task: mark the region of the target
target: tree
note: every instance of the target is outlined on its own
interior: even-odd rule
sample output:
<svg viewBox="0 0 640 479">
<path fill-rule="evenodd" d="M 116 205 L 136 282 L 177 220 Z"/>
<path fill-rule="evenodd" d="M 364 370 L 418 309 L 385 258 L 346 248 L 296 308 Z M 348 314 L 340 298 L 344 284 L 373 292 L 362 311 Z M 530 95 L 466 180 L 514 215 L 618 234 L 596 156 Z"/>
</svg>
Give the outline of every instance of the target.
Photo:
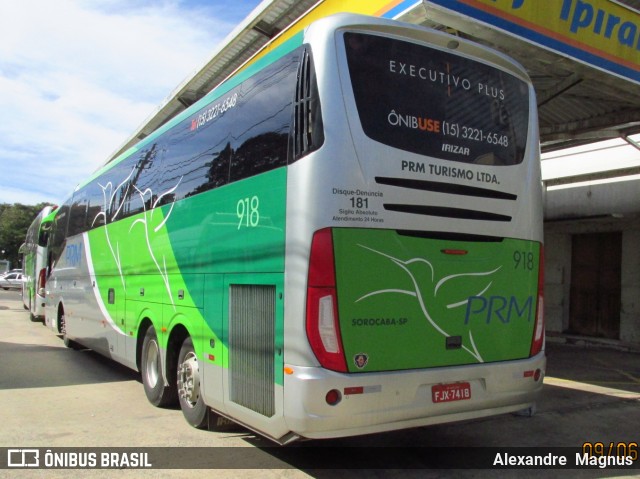
<svg viewBox="0 0 640 479">
<path fill-rule="evenodd" d="M 18 268 L 22 266 L 19 248 L 25 241 L 27 230 L 37 215 L 44 207 L 49 205 L 49 203 L 40 203 L 36 205 L 25 205 L 17 203 L 13 204 L 0 203 L 0 259 L 6 259 L 10 261 L 13 268 Z"/>
</svg>

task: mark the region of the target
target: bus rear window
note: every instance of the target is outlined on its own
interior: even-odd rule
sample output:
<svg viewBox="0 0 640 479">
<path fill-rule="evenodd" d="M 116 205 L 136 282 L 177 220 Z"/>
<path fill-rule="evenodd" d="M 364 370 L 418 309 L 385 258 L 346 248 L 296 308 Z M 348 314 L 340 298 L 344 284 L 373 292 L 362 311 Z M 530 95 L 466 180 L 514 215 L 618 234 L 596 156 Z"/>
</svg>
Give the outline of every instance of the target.
<svg viewBox="0 0 640 479">
<path fill-rule="evenodd" d="M 522 162 L 526 143 L 529 109 L 528 84 L 506 72 L 451 53 L 404 41 L 367 34 L 344 33 L 349 70 L 359 117 L 364 133 L 373 140 L 405 151 L 452 161 L 490 165 L 514 165 Z"/>
</svg>

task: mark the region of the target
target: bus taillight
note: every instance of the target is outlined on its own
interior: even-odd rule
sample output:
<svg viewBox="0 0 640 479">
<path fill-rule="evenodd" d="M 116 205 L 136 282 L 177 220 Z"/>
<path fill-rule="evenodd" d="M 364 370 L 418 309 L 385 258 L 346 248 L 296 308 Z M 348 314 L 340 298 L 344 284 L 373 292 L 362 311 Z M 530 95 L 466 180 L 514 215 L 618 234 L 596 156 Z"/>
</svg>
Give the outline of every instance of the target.
<svg viewBox="0 0 640 479">
<path fill-rule="evenodd" d="M 536 312 L 536 322 L 533 335 L 530 354 L 531 357 L 539 353 L 542 349 L 545 337 L 544 324 L 544 296 L 543 292 L 544 288 L 544 250 L 542 245 L 540 250 L 538 280 L 538 296 Z"/>
<path fill-rule="evenodd" d="M 312 241 L 309 268 L 306 313 L 306 332 L 312 349 L 321 366 L 327 369 L 342 372 L 347 371 L 340 334 L 337 301 L 332 232 L 330 228 L 326 228 L 315 233 Z"/>
<path fill-rule="evenodd" d="M 46 272 L 46 271 L 45 267 L 44 268 L 40 270 L 38 278 L 38 295 L 42 297 L 46 296 L 45 295 Z"/>
</svg>

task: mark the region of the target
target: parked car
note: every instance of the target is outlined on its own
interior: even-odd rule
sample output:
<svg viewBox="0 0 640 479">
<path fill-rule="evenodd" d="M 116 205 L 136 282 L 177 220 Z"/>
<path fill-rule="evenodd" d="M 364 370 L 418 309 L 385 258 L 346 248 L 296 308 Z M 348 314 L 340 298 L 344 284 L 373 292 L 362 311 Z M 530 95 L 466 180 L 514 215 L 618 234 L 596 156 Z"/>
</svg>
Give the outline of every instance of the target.
<svg viewBox="0 0 640 479">
<path fill-rule="evenodd" d="M 10 272 L 0 277 L 0 286 L 3 290 L 14 289 L 21 289 L 23 284 L 23 274 L 20 272 Z"/>
</svg>

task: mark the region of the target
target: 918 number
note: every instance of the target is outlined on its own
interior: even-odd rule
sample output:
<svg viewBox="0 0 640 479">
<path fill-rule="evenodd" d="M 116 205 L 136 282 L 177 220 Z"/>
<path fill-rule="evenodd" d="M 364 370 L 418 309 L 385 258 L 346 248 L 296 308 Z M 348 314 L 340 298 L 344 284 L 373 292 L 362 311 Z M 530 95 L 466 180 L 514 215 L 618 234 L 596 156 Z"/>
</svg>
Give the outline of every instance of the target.
<svg viewBox="0 0 640 479">
<path fill-rule="evenodd" d="M 251 196 L 253 197 L 248 197 L 238 200 L 236 207 L 236 211 L 238 220 L 238 230 L 243 227 L 257 227 L 260 219 L 259 206 L 259 200 L 258 196 Z"/>
<path fill-rule="evenodd" d="M 520 251 L 515 250 L 513 254 L 514 265 L 514 269 L 523 269 L 531 272 L 534 268 L 534 255 L 532 252 Z"/>
</svg>

